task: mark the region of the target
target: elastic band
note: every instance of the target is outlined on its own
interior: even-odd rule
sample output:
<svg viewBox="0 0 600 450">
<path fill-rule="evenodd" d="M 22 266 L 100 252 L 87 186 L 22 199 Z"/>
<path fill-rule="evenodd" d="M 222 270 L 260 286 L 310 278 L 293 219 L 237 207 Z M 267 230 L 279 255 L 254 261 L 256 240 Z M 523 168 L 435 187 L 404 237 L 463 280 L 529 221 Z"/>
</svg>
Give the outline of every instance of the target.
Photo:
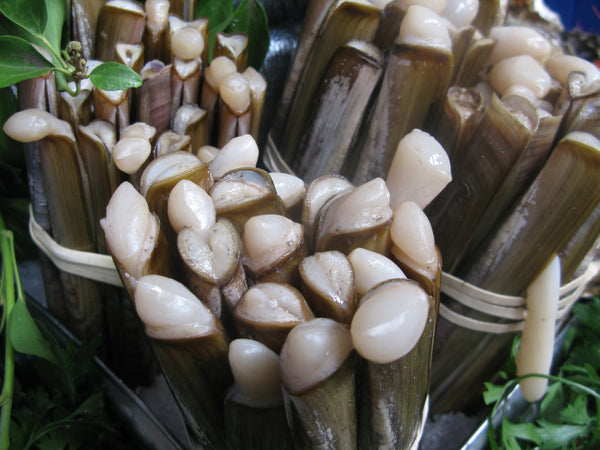
<svg viewBox="0 0 600 450">
<path fill-rule="evenodd" d="M 499 334 L 522 331 L 526 314 L 526 301 L 525 297 L 508 296 L 494 293 L 480 288 L 443 271 L 442 276 L 441 290 L 455 301 L 469 308 L 499 319 L 509 319 L 513 321 L 504 323 L 498 321 L 477 319 L 461 314 L 441 303 L 439 311 L 440 315 L 450 322 L 461 327 L 478 331 Z M 587 267 L 583 274 L 562 286 L 559 291 L 560 297 L 557 314 L 557 320 L 564 318 L 569 312 L 572 306 L 583 294 L 588 284 L 600 271 L 600 261 L 593 261 Z"/>
<path fill-rule="evenodd" d="M 61 270 L 68 273 L 115 286 L 122 287 L 123 285 L 111 256 L 96 253 L 80 251 L 67 248 L 60 245 L 36 222 L 30 205 L 30 210 L 29 231 L 33 241 L 42 252 Z"/>
</svg>

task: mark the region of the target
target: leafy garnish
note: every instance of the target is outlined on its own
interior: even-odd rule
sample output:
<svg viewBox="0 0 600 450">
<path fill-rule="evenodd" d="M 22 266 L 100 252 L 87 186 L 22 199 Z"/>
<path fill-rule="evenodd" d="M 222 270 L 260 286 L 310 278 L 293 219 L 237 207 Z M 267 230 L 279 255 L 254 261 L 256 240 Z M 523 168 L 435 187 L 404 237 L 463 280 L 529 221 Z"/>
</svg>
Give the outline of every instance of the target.
<svg viewBox="0 0 600 450">
<path fill-rule="evenodd" d="M 207 17 L 209 21 L 209 63 L 212 59 L 216 33 L 223 32 L 228 34 L 239 33 L 245 33 L 248 37 L 248 65 L 256 68 L 260 68 L 268 51 L 270 39 L 267 15 L 262 5 L 256 0 L 242 0 L 238 7 L 234 10 L 233 0 L 199 0 L 196 7 L 195 17 Z"/>
<path fill-rule="evenodd" d="M 565 344 L 568 355 L 556 375 L 529 374 L 523 377 L 506 377 L 503 386 L 490 383 L 485 384 L 484 400 L 487 405 L 493 404 L 488 421 L 488 437 L 492 449 L 572 448 L 577 449 L 600 448 L 600 374 L 600 358 L 598 354 L 600 346 L 600 298 L 594 298 L 589 301 L 577 304 L 572 310 L 578 319 L 578 326 L 573 328 Z M 550 380 L 545 396 L 536 403 L 538 413 L 535 419 L 526 418 L 524 414 L 510 420 L 504 414 L 499 430 L 494 429 L 492 419 L 497 411 L 507 405 L 505 401 L 521 380 L 532 376 L 544 377 Z"/>
<path fill-rule="evenodd" d="M 93 71 L 94 77 L 86 73 L 85 62 L 81 55 L 74 56 L 70 50 L 64 57 L 61 51 L 61 43 L 62 29 L 65 17 L 65 3 L 61 0 L 0 0 L 0 12 L 4 20 L 9 22 L 1 27 L 4 35 L 0 37 L 0 88 L 10 86 L 21 81 L 39 76 L 51 71 L 55 71 L 59 86 L 68 90 L 66 81 L 74 81 L 76 85 L 74 93 L 78 92 L 80 80 L 89 76 L 92 82 L 104 90 L 119 90 L 140 86 L 142 82 L 141 77 L 132 70 L 118 63 L 102 63 Z M 48 57 L 43 56 L 33 44 L 43 48 L 49 53 Z M 73 43 L 69 43 L 67 49 L 73 48 Z M 115 68 L 117 64 L 122 67 Z"/>
</svg>

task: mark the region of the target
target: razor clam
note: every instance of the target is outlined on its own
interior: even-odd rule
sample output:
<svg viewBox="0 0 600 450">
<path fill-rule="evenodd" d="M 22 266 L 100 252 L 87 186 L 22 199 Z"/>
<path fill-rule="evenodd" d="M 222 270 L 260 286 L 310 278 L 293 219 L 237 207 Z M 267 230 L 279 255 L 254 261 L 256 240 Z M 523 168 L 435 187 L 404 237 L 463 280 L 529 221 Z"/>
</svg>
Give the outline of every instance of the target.
<svg viewBox="0 0 600 450">
<path fill-rule="evenodd" d="M 271 133 L 275 142 L 278 143 L 281 141 L 281 136 L 285 129 L 285 123 L 290 113 L 290 109 L 294 100 L 299 81 L 307 61 L 312 53 L 312 49 L 316 42 L 322 25 L 326 18 L 330 8 L 336 0 L 324 0 L 320 1 L 312 1 L 308 2 L 307 9 L 305 13 L 293 58 L 281 97 L 277 115 L 274 119 Z"/>
<path fill-rule="evenodd" d="M 206 307 L 182 284 L 172 279 L 157 275 L 148 275 L 139 280 L 135 293 L 135 304 L 137 313 L 145 325 L 145 329 L 162 369 L 169 381 L 170 387 L 183 415 L 189 439 L 193 445 L 214 448 L 225 448 L 224 423 L 223 415 L 224 411 L 223 403 L 226 390 L 232 382 L 232 375 L 228 363 L 228 350 L 229 340 L 222 325 Z"/>
<path fill-rule="evenodd" d="M 338 251 L 316 253 L 304 258 L 299 265 L 299 270 L 301 281 L 301 290 L 312 310 L 317 316 L 330 318 L 340 323 L 349 324 L 356 308 L 356 294 L 353 268 L 347 256 Z"/>
<path fill-rule="evenodd" d="M 79 94 L 75 95 L 62 91 L 58 97 L 58 118 L 69 122 L 77 134 L 79 125 L 87 125 L 92 119 L 93 115 L 92 111 L 93 99 L 92 91 L 94 87 L 88 79 L 80 82 Z M 70 87 L 75 91 L 75 83 L 69 83 Z"/>
<path fill-rule="evenodd" d="M 212 135 L 214 129 L 216 128 L 214 124 L 218 122 L 219 85 L 222 78 L 228 74 L 238 72 L 234 62 L 225 56 L 221 56 L 213 59 L 209 65 L 205 69 L 204 74 L 204 78 L 201 89 L 200 100 L 200 107 L 207 112 L 206 127 L 208 134 L 204 140 L 207 144 L 211 144 L 216 141 Z"/>
<path fill-rule="evenodd" d="M 181 151 L 164 155 L 155 159 L 147 165 L 142 174 L 140 182 L 140 192 L 147 199 L 150 210 L 157 214 L 161 222 L 161 226 L 171 244 L 174 240 L 168 217 L 168 198 L 171 191 L 182 179 L 190 180 L 207 191 L 212 186 L 212 177 L 207 165 L 203 164 L 196 156 L 190 153 Z"/>
<path fill-rule="evenodd" d="M 369 292 L 372 288 L 385 281 L 393 279 L 405 279 L 406 276 L 400 267 L 391 259 L 379 253 L 359 247 L 355 249 L 348 255 L 354 274 L 356 293 L 359 299 Z"/>
<path fill-rule="evenodd" d="M 431 315 L 433 300 L 416 282 L 404 279 L 393 279 L 379 284 L 364 296 L 354 316 L 350 329 L 353 345 L 360 356 L 365 360 L 362 366 L 360 384 L 362 391 L 359 395 L 361 399 L 359 432 L 360 448 L 410 448 L 418 441 L 423 425 L 423 414 L 426 403 L 428 384 L 428 371 L 430 364 L 430 351 L 433 339 L 433 330 Z M 420 345 L 423 341 L 429 345 Z M 424 332 L 428 327 L 430 332 Z"/>
<path fill-rule="evenodd" d="M 229 346 L 229 361 L 235 382 L 228 392 L 225 401 L 225 428 L 227 449 L 242 449 L 253 448 L 285 450 L 293 448 L 290 431 L 287 423 L 282 394 L 280 375 L 279 356 L 269 348 L 257 341 L 248 339 L 234 339 Z"/>
<path fill-rule="evenodd" d="M 332 59 L 315 93 L 314 101 L 297 151 L 299 156 L 292 165 L 295 172 L 309 183 L 323 174 L 336 173 L 349 174 L 354 168 L 347 168 L 352 145 L 357 137 L 361 122 L 366 115 L 368 106 L 383 69 L 383 54 L 373 45 L 364 41 L 352 40 L 342 46 L 332 55 Z"/>
<path fill-rule="evenodd" d="M 444 188 L 452 179 L 450 161 L 444 149 L 436 139 L 422 130 L 415 129 L 403 137 L 398 144 L 386 178 L 386 185 L 390 193 L 390 206 L 393 210 L 406 201 L 413 201 L 423 210 Z"/>
<path fill-rule="evenodd" d="M 17 112 L 8 118 L 3 126 L 4 132 L 10 137 L 20 142 L 35 143 L 40 156 L 41 169 L 45 182 L 44 187 L 48 196 L 48 208 L 53 236 L 58 244 L 74 250 L 87 251 L 95 251 L 96 247 L 90 216 L 89 185 L 86 186 L 77 149 L 77 144 L 71 125 L 46 111 L 38 109 L 26 109 Z M 103 326 L 101 293 L 99 283 L 62 272 L 60 274 L 65 292 L 65 303 L 69 327 L 79 339 L 88 339 L 102 332 Z"/>
<path fill-rule="evenodd" d="M 554 343 L 561 279 L 560 275 L 561 269 L 558 255 L 546 266 L 527 289 L 526 299 L 527 313 L 518 352 L 515 356 L 516 376 L 520 377 L 529 374 L 540 374 L 549 375 L 553 357 Z M 530 402 L 538 401 L 545 395 L 548 382 L 548 378 L 536 377 L 522 379 L 519 384 L 523 397 Z"/>
<path fill-rule="evenodd" d="M 184 134 L 180 134 L 170 130 L 168 130 L 160 135 L 153 150 L 153 154 L 154 158 L 170 153 L 181 151 L 191 153 L 192 148 L 191 145 L 191 137 Z"/>
<path fill-rule="evenodd" d="M 219 90 L 220 98 L 218 103 L 219 109 L 219 117 L 217 143 L 217 147 L 223 147 L 233 138 L 250 133 L 251 109 L 251 96 L 249 82 L 247 78 L 242 74 L 237 72 L 233 72 L 224 76 L 219 83 Z"/>
<path fill-rule="evenodd" d="M 257 340 L 276 352 L 280 352 L 288 333 L 298 325 L 314 318 L 314 316 L 302 294 L 290 284 L 269 282 L 254 284 L 244 293 L 234 310 L 234 317 L 241 336 Z"/>
<path fill-rule="evenodd" d="M 473 254 L 475 250 L 486 238 L 495 225 L 501 221 L 504 215 L 508 213 L 536 176 L 551 152 L 560 126 L 564 117 L 551 115 L 542 110 L 536 108 L 527 100 L 519 96 L 513 96 L 503 101 L 513 111 L 520 111 L 531 119 L 533 126 L 533 133 L 521 156 L 507 175 L 486 207 L 485 212 L 473 234 L 469 247 L 466 251 L 466 255 Z"/>
<path fill-rule="evenodd" d="M 454 156 L 452 169 L 453 180 L 428 206 L 426 211 L 434 230 L 437 243 L 444 257 L 444 269 L 449 272 L 455 270 L 464 254 L 468 244 L 473 236 L 473 231 L 481 218 L 486 206 L 522 155 L 533 134 L 532 123 L 527 115 L 509 108 L 494 94 L 491 99 L 477 130 L 458 155 Z"/>
<path fill-rule="evenodd" d="M 166 40 L 169 22 L 168 20 L 171 0 L 147 0 L 144 4 L 146 15 L 146 22 L 143 37 L 144 51 L 145 49 L 144 58 L 147 61 L 155 59 L 167 60 L 167 50 L 168 46 Z"/>
<path fill-rule="evenodd" d="M 359 39 L 369 41 L 373 39 L 380 20 L 381 10 L 365 0 L 338 0 L 330 8 L 322 24 L 321 29 L 316 39 L 305 63 L 289 113 L 283 135 L 279 143 L 282 156 L 289 164 L 293 162 L 296 156 L 297 148 L 305 128 L 305 122 L 309 115 L 310 106 L 319 82 L 322 78 L 334 52 L 343 44 L 352 39 Z"/>
<path fill-rule="evenodd" d="M 269 281 L 294 284 L 299 280 L 298 267 L 306 252 L 303 236 L 303 226 L 280 214 L 260 214 L 249 218 L 244 225 L 242 236 L 243 251 L 242 262 L 250 277 L 257 282 Z"/>
<path fill-rule="evenodd" d="M 155 128 L 143 122 L 137 122 L 130 125 L 121 131 L 120 136 L 113 149 L 112 154 L 115 166 L 121 171 L 131 175 L 137 173 L 151 156 L 152 141 L 156 132 Z"/>
<path fill-rule="evenodd" d="M 129 67 L 136 72 L 139 73 L 143 67 L 144 61 L 144 48 L 142 44 L 137 44 L 117 43 L 116 48 L 116 61 L 120 63 Z"/>
<path fill-rule="evenodd" d="M 444 149 L 451 161 L 470 138 L 477 128 L 485 110 L 489 97 L 483 89 L 477 87 L 469 88 L 464 88 L 456 86 L 451 86 L 448 90 L 445 103 L 441 112 L 437 119 L 436 123 L 431 126 L 432 134 Z M 487 91 L 491 91 L 490 87 Z"/>
<path fill-rule="evenodd" d="M 185 228 L 179 231 L 177 237 L 177 248 L 183 262 L 185 274 L 189 289 L 220 319 L 228 330 L 230 335 L 234 334 L 232 312 L 247 288 L 246 278 L 240 261 L 241 247 L 241 240 L 237 231 L 230 222 L 222 218 L 217 221 L 207 230 L 201 230 L 191 227 Z"/>
<path fill-rule="evenodd" d="M 477 15 L 479 7 L 479 0 L 447 0 L 443 9 L 440 13 L 442 16 L 447 18 L 456 28 L 466 27 L 472 24 Z"/>
<path fill-rule="evenodd" d="M 164 237 L 160 232 L 160 225 L 158 219 L 150 211 L 147 203 L 143 196 L 128 182 L 123 182 L 114 192 L 106 208 L 106 216 L 99 222 L 104 231 L 107 248 L 113 257 L 122 280 L 132 299 L 137 283 L 142 276 L 149 274 L 158 274 L 169 275 L 170 271 L 168 258 L 165 258 L 166 244 Z"/>
<path fill-rule="evenodd" d="M 479 7 L 476 15 L 472 23 L 482 34 L 487 36 L 493 26 L 503 22 L 506 14 L 503 3 L 508 3 L 503 0 L 479 0 Z"/>
<path fill-rule="evenodd" d="M 146 63 L 140 73 L 143 81 L 141 86 L 137 90 L 137 119 L 150 125 L 156 128 L 158 134 L 161 134 L 169 128 L 171 117 L 171 109 L 172 101 L 171 88 L 172 68 L 172 64 L 166 65 L 161 61 L 157 60 L 153 60 Z"/>
<path fill-rule="evenodd" d="M 355 188 L 351 191 L 333 199 L 321 210 L 315 237 L 315 251 L 339 250 L 347 254 L 355 248 L 360 247 L 374 250 L 384 254 L 389 251 L 389 227 L 391 223 L 393 212 L 390 206 L 390 195 L 383 179 L 376 178 Z"/>
<path fill-rule="evenodd" d="M 146 14 L 141 4 L 137 2 L 122 0 L 109 0 L 103 5 L 98 14 L 98 19 L 96 31 L 96 39 L 95 58 L 102 61 L 115 61 L 115 47 L 118 42 L 121 42 L 133 44 L 141 42 L 146 22 Z"/>
<path fill-rule="evenodd" d="M 358 185 L 375 177 L 384 176 L 389 168 L 396 148 L 401 138 L 414 129 L 423 127 L 428 116 L 441 106 L 450 80 L 452 65 L 451 41 L 445 21 L 429 9 L 418 5 L 409 6 L 401 25 L 399 33 L 389 56 L 381 86 L 368 128 L 362 137 L 358 149 L 356 170 L 351 179 Z"/>
<path fill-rule="evenodd" d="M 485 250 L 463 271 L 467 280 L 489 290 L 510 295 L 520 295 L 548 261 L 552 254 L 562 247 L 585 220 L 591 208 L 595 206 L 600 198 L 600 190 L 595 180 L 600 174 L 600 141 L 591 134 L 582 132 L 573 132 L 559 141 L 541 170 L 516 207 L 502 224 L 486 246 Z M 560 177 L 570 180 L 568 184 L 564 184 Z M 523 216 L 527 216 L 527 220 L 523 221 Z"/>
<path fill-rule="evenodd" d="M 209 41 L 209 23 L 208 18 L 202 17 L 194 19 L 190 18 L 186 19 L 186 18 L 183 19 L 179 16 L 172 14 L 168 18 L 169 24 L 169 36 L 178 31 L 179 29 L 187 27 L 194 27 L 200 34 L 204 43 L 203 49 L 200 55 L 201 60 L 207 63 L 209 54 L 209 47 L 207 44 Z M 172 50 L 170 47 L 171 39 L 167 40 L 169 47 L 169 53 L 172 54 Z M 171 58 L 166 56 L 165 60 L 169 60 Z"/>
<path fill-rule="evenodd" d="M 175 56 L 173 59 L 172 88 L 172 108 L 171 117 L 173 117 L 180 106 L 189 104 L 196 105 L 199 97 L 200 83 L 202 71 L 202 61 L 199 57 L 191 60 L 184 60 Z"/>
<path fill-rule="evenodd" d="M 214 160 L 217 155 L 220 151 L 217 147 L 212 146 L 208 145 L 203 145 L 197 149 L 197 155 L 200 160 L 206 164 L 208 164 Z"/>
<path fill-rule="evenodd" d="M 271 172 L 270 175 L 277 193 L 283 202 L 285 210 L 285 216 L 297 222 L 301 222 L 301 216 L 306 189 L 306 186 L 303 179 L 291 174 L 276 172 Z"/>
<path fill-rule="evenodd" d="M 537 98 L 544 98 L 549 91 L 551 83 L 551 79 L 549 74 L 539 62 L 529 55 L 525 54 L 506 58 L 496 63 L 490 71 L 487 78 L 490 83 L 498 94 L 502 96 L 511 87 L 515 85 L 524 86 L 531 90 Z"/>
<path fill-rule="evenodd" d="M 488 37 L 496 41 L 489 58 L 489 64 L 493 65 L 507 58 L 522 55 L 528 55 L 539 61 L 545 61 L 550 55 L 552 51 L 552 47 L 549 41 L 532 27 L 520 26 L 496 26 L 491 29 Z"/>
<path fill-rule="evenodd" d="M 104 121 L 95 120 L 88 125 L 79 127 L 79 149 L 83 166 L 87 174 L 91 194 L 92 224 L 94 224 L 94 234 L 96 238 L 97 252 L 106 253 L 104 234 L 99 225 L 99 221 L 104 216 L 106 206 L 118 184 L 118 174 L 112 157 L 112 153 L 116 138 L 115 127 Z"/>
<path fill-rule="evenodd" d="M 265 77 L 262 74 L 252 67 L 247 67 L 243 74 L 247 79 L 249 84 L 251 99 L 250 125 L 249 127 L 250 133 L 257 142 L 260 135 L 260 128 L 262 113 L 266 95 L 267 85 Z"/>
<path fill-rule="evenodd" d="M 454 85 L 464 87 L 472 87 L 478 84 L 482 78 L 482 74 L 488 63 L 489 56 L 493 50 L 495 43 L 492 39 L 487 38 L 477 33 L 475 33 L 470 45 L 462 59 L 460 66 L 455 70 Z"/>
<path fill-rule="evenodd" d="M 582 225 L 591 210 L 600 201 L 600 189 L 597 181 L 600 170 L 600 140 L 584 132 L 572 132 L 558 142 L 540 172 L 514 208 L 476 255 L 456 274 L 466 281 L 487 290 L 506 295 L 522 295 L 533 280 Z M 432 376 L 432 403 L 438 412 L 463 408 L 475 399 L 475 394 L 469 396 L 465 387 L 482 382 L 498 370 L 500 361 L 508 354 L 512 337 L 510 333 L 499 335 L 486 334 L 449 325 L 444 321 L 440 321 L 436 343 Z M 468 351 L 448 355 L 447 348 L 456 348 L 457 342 Z"/>
<path fill-rule="evenodd" d="M 244 33 L 227 34 L 222 32 L 217 32 L 215 36 L 214 48 L 212 57 L 225 56 L 232 60 L 235 64 L 238 72 L 242 72 L 247 68 L 248 50 L 248 36 Z"/>
<path fill-rule="evenodd" d="M 283 203 L 277 194 L 271 179 L 267 172 L 261 169 L 236 169 L 228 172 L 217 181 L 211 189 L 210 193 L 219 216 L 227 218 L 235 225 L 237 230 L 242 233 L 245 222 L 257 214 L 275 214 L 282 215 L 285 211 Z"/>
<path fill-rule="evenodd" d="M 583 75 L 580 79 L 574 80 L 574 85 L 571 87 L 573 96 L 577 98 L 597 93 L 600 91 L 600 69 L 590 62 L 580 57 L 572 55 L 556 55 L 548 58 L 545 62 L 544 67 L 550 75 L 564 86 L 569 85 L 569 78 L 573 72 Z"/>
<path fill-rule="evenodd" d="M 427 217 L 418 205 L 411 201 L 405 201 L 395 210 L 390 232 L 392 242 L 391 253 L 395 261 L 410 280 L 416 280 L 433 299 L 435 303 L 435 314 L 439 304 L 440 291 L 442 258 L 438 248 L 436 247 L 432 228 Z"/>
<path fill-rule="evenodd" d="M 29 187 L 33 217 L 43 230 L 49 234 L 53 235 L 43 169 L 42 168 L 40 148 L 37 142 L 23 144 L 29 182 Z M 56 86 L 53 71 L 42 76 L 22 81 L 16 85 L 20 110 L 33 108 L 47 111 L 56 116 L 58 108 Z M 65 298 L 60 277 L 60 271 L 49 258 L 39 250 L 38 255 L 40 262 L 48 310 L 63 324 L 67 323 L 67 313 L 65 307 Z"/>
<path fill-rule="evenodd" d="M 347 327 L 328 318 L 317 318 L 296 326 L 288 335 L 280 354 L 281 376 L 285 391 L 284 395 L 295 442 L 298 448 L 330 448 L 357 449 L 357 429 L 353 348 L 350 333 Z"/>
<path fill-rule="evenodd" d="M 168 196 L 167 207 L 169 221 L 174 231 L 178 233 L 185 227 L 195 228 L 199 232 L 206 238 L 209 230 L 216 222 L 216 211 L 210 195 L 198 184 L 187 179 L 181 179 L 173 188 Z"/>
<path fill-rule="evenodd" d="M 78 41 L 82 44 L 83 54 L 86 59 L 94 58 L 96 37 L 96 31 L 99 13 L 106 0 L 73 0 L 71 3 L 71 21 L 73 33 L 72 39 Z"/>
<path fill-rule="evenodd" d="M 196 104 L 180 105 L 172 119 L 171 128 L 174 132 L 190 136 L 191 140 L 192 151 L 197 152 L 202 146 L 207 145 L 206 137 L 210 134 L 206 128 L 206 111 L 202 109 Z"/>
<path fill-rule="evenodd" d="M 225 144 L 210 162 L 209 167 L 212 174 L 215 179 L 219 179 L 228 172 L 236 169 L 249 168 L 255 168 L 257 164 L 259 155 L 259 150 L 255 140 L 248 134 L 235 137 Z"/>
<path fill-rule="evenodd" d="M 128 90 L 112 91 L 105 91 L 95 88 L 93 91 L 93 106 L 95 119 L 103 120 L 112 124 L 116 127 L 117 135 L 123 129 L 130 125 L 130 99 Z"/>
<path fill-rule="evenodd" d="M 339 195 L 349 192 L 354 189 L 354 185 L 344 177 L 336 175 L 324 175 L 311 182 L 307 188 L 304 200 L 301 218 L 301 222 L 305 228 L 305 237 L 307 244 L 310 249 L 314 248 L 315 231 L 316 233 L 321 208 L 333 198 Z"/>
<path fill-rule="evenodd" d="M 395 1 L 389 1 L 382 9 L 382 10 L 380 23 L 372 42 L 386 54 L 392 46 L 398 34 L 399 28 L 403 18 L 409 5 Z"/>
</svg>

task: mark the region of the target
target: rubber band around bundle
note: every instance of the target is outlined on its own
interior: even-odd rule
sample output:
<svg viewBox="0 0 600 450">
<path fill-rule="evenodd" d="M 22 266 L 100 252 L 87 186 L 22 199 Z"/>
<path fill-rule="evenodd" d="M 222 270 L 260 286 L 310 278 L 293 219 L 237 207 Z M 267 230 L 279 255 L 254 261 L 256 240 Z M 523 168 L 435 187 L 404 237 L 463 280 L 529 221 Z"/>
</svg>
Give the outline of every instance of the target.
<svg viewBox="0 0 600 450">
<path fill-rule="evenodd" d="M 467 329 L 495 334 L 499 334 L 522 331 L 526 314 L 526 297 L 509 296 L 493 293 L 466 282 L 450 274 L 442 272 L 441 291 L 457 302 L 473 310 L 501 319 L 508 319 L 512 321 L 506 322 L 476 319 L 459 313 L 442 303 L 440 305 L 439 315 L 450 322 Z M 559 293 L 560 297 L 558 305 L 557 320 L 562 319 L 570 310 L 572 306 L 583 294 L 588 284 L 600 272 L 600 261 L 593 261 L 587 267 L 583 274 L 561 286 Z"/>
<path fill-rule="evenodd" d="M 29 234 L 36 245 L 61 271 L 74 275 L 115 286 L 122 287 L 123 285 L 113 260 L 110 255 L 101 254 L 70 249 L 60 245 L 35 221 L 33 212 L 30 206 Z"/>
<path fill-rule="evenodd" d="M 510 296 L 497 294 L 468 283 L 450 274 L 442 272 L 441 291 L 467 308 L 498 318 L 498 321 L 476 319 L 459 313 L 442 303 L 440 305 L 439 314 L 450 322 L 462 327 L 477 331 L 498 334 L 522 331 L 526 312 L 525 297 Z M 62 271 L 96 281 L 120 287 L 123 285 L 111 255 L 73 250 L 59 245 L 35 220 L 30 207 L 29 231 L 33 241 L 42 252 Z M 560 300 L 558 305 L 557 320 L 561 319 L 569 312 L 571 307 L 582 295 L 587 285 L 600 272 L 600 261 L 592 261 L 583 274 L 560 287 Z"/>
</svg>

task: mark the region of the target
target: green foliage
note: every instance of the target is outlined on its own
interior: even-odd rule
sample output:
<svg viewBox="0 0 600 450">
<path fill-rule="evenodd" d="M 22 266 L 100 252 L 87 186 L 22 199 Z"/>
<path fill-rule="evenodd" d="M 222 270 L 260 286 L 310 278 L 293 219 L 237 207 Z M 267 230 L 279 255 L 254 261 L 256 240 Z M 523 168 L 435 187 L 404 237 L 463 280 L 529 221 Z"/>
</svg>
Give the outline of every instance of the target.
<svg viewBox="0 0 600 450">
<path fill-rule="evenodd" d="M 136 77 L 137 73 L 125 65 L 114 62 L 106 62 L 96 67 L 90 72 L 89 77 L 93 84 L 100 89 L 109 91 L 112 90 L 121 90 L 139 86 L 139 84 Z"/>
<path fill-rule="evenodd" d="M 19 37 L 13 36 L 0 36 L 0 88 L 8 87 L 21 81 L 43 75 L 53 69 L 54 65 L 47 61 L 30 43 Z"/>
<path fill-rule="evenodd" d="M 270 39 L 267 15 L 262 5 L 256 0 L 243 0 L 234 11 L 233 0 L 199 0 L 196 7 L 195 17 L 207 17 L 209 21 L 209 61 L 212 60 L 213 51 L 216 34 L 222 32 L 230 34 L 235 33 L 244 33 L 249 37 L 248 52 L 248 64 L 253 67 L 260 68 L 268 51 Z"/>
<path fill-rule="evenodd" d="M 558 371 L 557 375 L 527 375 L 546 377 L 551 381 L 543 398 L 532 406 L 538 410 L 534 420 L 526 418 L 525 414 L 511 420 L 504 416 L 498 434 L 492 425 L 491 419 L 510 393 L 524 377 L 510 377 L 502 386 L 486 382 L 484 396 L 485 404 L 494 404 L 489 419 L 488 435 L 491 449 L 531 449 L 535 448 L 550 449 L 577 449 L 600 448 L 600 374 L 600 298 L 594 298 L 587 302 L 580 302 L 572 309 L 578 320 L 578 326 L 571 330 L 565 345 L 568 356 Z"/>
<path fill-rule="evenodd" d="M 67 81 L 72 80 L 79 84 L 79 76 L 75 77 L 77 61 L 66 61 L 61 54 L 61 38 L 65 15 L 65 2 L 61 0 L 0 0 L 0 12 L 4 20 L 0 29 L 3 34 L 0 38 L 0 87 L 6 87 L 24 80 L 42 75 L 52 70 L 57 73 L 57 80 L 66 75 Z M 94 75 L 90 76 L 92 83 L 105 90 L 120 90 L 140 86 L 142 82 L 141 78 L 136 72 L 125 66 L 115 67 L 116 63 L 103 63 L 93 71 Z M 50 53 L 50 60 L 44 57 L 31 43 L 42 47 Z M 66 89 L 64 81 L 58 85 Z"/>
</svg>

